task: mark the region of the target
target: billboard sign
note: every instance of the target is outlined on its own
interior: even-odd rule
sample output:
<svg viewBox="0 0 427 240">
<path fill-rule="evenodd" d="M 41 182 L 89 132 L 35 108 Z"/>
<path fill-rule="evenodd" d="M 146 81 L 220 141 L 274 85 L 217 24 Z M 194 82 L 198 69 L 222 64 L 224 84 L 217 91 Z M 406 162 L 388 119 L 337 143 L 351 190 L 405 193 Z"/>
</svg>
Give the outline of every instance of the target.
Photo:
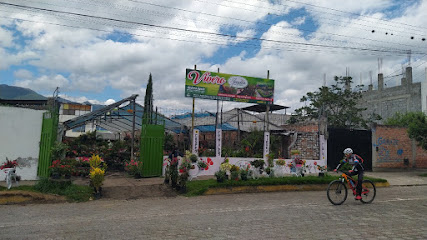
<svg viewBox="0 0 427 240">
<path fill-rule="evenodd" d="M 273 104 L 274 98 L 274 80 L 236 75 L 189 69 L 186 70 L 185 96 L 190 97 L 208 99 L 240 102 L 263 104 Z"/>
</svg>

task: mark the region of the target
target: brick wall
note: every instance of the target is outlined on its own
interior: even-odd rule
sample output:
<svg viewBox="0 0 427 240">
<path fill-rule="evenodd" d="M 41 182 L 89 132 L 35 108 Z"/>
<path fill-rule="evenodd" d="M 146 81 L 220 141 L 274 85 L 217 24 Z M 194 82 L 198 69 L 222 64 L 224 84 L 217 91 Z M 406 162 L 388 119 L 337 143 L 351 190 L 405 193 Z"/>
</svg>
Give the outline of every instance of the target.
<svg viewBox="0 0 427 240">
<path fill-rule="evenodd" d="M 418 146 L 416 148 L 416 153 L 415 164 L 416 168 L 427 168 L 427 151 Z"/>
<path fill-rule="evenodd" d="M 291 156 L 290 150 L 299 150 L 300 152 L 301 158 L 306 159 L 320 159 L 320 147 L 318 129 L 318 123 L 303 123 L 305 124 L 300 124 L 286 125 L 285 128 L 286 130 L 295 132 L 297 139 L 294 144 L 289 147 L 288 156 Z M 291 144 L 294 142 L 291 136 Z"/>
<path fill-rule="evenodd" d="M 373 144 L 374 148 L 373 155 L 373 168 L 427 168 L 427 152 L 419 147 L 416 147 L 416 143 L 410 139 L 407 133 L 407 128 L 403 127 L 387 126 L 377 125 L 373 132 Z M 408 160 L 406 164 L 404 159 Z"/>
</svg>

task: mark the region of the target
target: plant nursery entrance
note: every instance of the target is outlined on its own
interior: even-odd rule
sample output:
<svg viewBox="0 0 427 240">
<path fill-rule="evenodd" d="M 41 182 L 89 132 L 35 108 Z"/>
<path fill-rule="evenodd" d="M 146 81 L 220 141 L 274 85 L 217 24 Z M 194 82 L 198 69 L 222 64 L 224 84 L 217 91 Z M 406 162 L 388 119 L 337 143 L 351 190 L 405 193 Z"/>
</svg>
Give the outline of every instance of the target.
<svg viewBox="0 0 427 240">
<path fill-rule="evenodd" d="M 181 129 L 182 125 L 158 113 L 153 113 L 151 124 L 143 124 L 144 107 L 134 102 L 138 95 L 132 95 L 132 96 L 102 108 L 64 122 L 65 130 L 73 129 L 79 127 L 89 125 L 89 126 L 96 125 L 96 126 L 122 136 L 130 136 L 130 141 L 131 151 L 128 156 L 125 156 L 125 161 L 133 159 L 139 161 L 139 166 L 142 165 L 142 177 L 148 177 L 161 176 L 162 172 L 163 158 L 163 145 L 165 128 L 172 130 Z M 140 143 L 138 144 L 137 133 L 139 131 L 141 131 Z M 139 151 L 139 158 L 137 153 Z M 138 151 L 138 145 L 140 148 Z"/>
</svg>

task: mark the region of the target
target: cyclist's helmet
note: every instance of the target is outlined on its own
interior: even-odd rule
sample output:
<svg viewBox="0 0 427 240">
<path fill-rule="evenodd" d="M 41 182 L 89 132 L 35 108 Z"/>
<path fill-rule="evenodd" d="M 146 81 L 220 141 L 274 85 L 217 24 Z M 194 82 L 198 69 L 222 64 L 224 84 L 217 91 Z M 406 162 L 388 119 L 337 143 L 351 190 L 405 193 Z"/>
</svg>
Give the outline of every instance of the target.
<svg viewBox="0 0 427 240">
<path fill-rule="evenodd" d="M 354 151 L 350 148 L 346 148 L 343 153 L 346 154 L 352 154 L 353 152 Z"/>
</svg>

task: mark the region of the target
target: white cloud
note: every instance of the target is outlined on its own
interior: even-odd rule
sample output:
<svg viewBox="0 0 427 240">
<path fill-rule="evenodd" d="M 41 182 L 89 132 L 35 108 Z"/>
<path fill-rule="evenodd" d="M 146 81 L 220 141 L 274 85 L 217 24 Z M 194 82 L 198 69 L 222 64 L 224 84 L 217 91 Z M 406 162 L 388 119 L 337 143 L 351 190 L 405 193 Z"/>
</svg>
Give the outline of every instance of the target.
<svg viewBox="0 0 427 240">
<path fill-rule="evenodd" d="M 304 16 L 296 18 L 292 21 L 292 25 L 301 25 L 305 23 L 306 17 Z"/>
<path fill-rule="evenodd" d="M 10 31 L 6 29 L 0 28 L 0 46 L 5 47 L 11 47 L 13 42 L 13 33 Z"/>
<path fill-rule="evenodd" d="M 22 69 L 15 72 L 15 84 L 35 90 L 53 91 L 59 85 L 62 93 L 79 91 L 83 95 L 91 93 L 108 94 L 109 88 L 120 92 L 120 97 L 127 97 L 133 94 L 139 94 L 138 103 L 143 102 L 148 76 L 152 72 L 155 104 L 164 109 L 178 110 L 191 108 L 192 100 L 184 97 L 184 68 L 192 68 L 196 64 L 199 69 L 216 71 L 219 67 L 221 72 L 265 78 L 270 69 L 270 77 L 276 81 L 275 103 L 292 107 L 291 111 L 302 104 L 298 100 L 308 91 L 314 91 L 323 84 L 323 74 L 327 74 L 328 85 L 335 75 L 344 75 L 346 67 L 350 67 L 353 78 L 358 80 L 361 72 L 365 85 L 369 80 L 368 72 L 373 71 L 375 83 L 377 71 L 377 57 L 383 57 L 384 62 L 383 71 L 385 75 L 398 69 L 406 54 L 400 55 L 359 50 L 363 48 L 375 49 L 392 48 L 425 51 L 425 42 L 408 40 L 411 34 L 426 32 L 411 25 L 427 25 L 427 11 L 426 0 L 409 10 L 404 10 L 394 19 L 384 19 L 390 15 L 385 11 L 396 2 L 381 0 L 344 1 L 338 0 L 325 1 L 317 0 L 304 5 L 286 1 L 250 1 L 243 4 L 227 1 L 156 1 L 165 8 L 137 2 L 121 1 L 108 3 L 93 1 L 90 5 L 80 6 L 72 2 L 62 1 L 63 4 L 50 5 L 32 2 L 33 6 L 38 6 L 126 20 L 159 26 L 150 27 L 139 24 L 123 23 L 54 14 L 36 14 L 20 11 L 6 16 L 31 20 L 16 22 L 16 30 L 26 38 L 14 42 L 10 21 L 5 21 L 0 30 L 0 70 L 5 71 L 11 66 L 30 65 L 38 71 L 28 72 Z M 234 31 L 239 36 L 252 37 L 262 33 L 262 38 L 273 40 L 262 42 L 260 49 L 251 47 L 230 50 L 234 56 L 224 56 L 220 50 L 233 43 L 232 39 L 214 34 Z M 215 110 L 217 102 L 197 99 L 196 109 Z M 277 15 L 286 15 L 290 10 L 305 7 L 307 14 L 290 19 Z M 315 33 L 301 27 L 310 18 L 320 27 Z M 226 103 L 225 109 L 244 106 L 239 103 Z M 129 33 L 129 35 L 109 34 L 110 30 Z M 257 20 L 265 28 L 272 24 L 265 32 L 261 32 Z M 383 32 L 394 30 L 393 38 Z M 198 32 L 180 31 L 176 28 L 193 30 Z M 338 47 L 350 47 L 359 49 L 347 50 Z M 363 17 L 349 12 L 363 13 Z M 81 28 L 72 28 L 60 25 L 76 26 Z M 371 29 L 377 29 L 375 34 L 370 33 Z M 209 32 L 213 34 L 203 34 L 199 32 Z M 99 29 L 94 31 L 85 28 Z M 323 46 L 338 46 L 328 48 Z"/>
<path fill-rule="evenodd" d="M 14 72 L 14 76 L 15 78 L 24 79 L 31 79 L 33 76 L 32 72 L 29 71 L 24 69 L 19 69 L 21 70 L 18 70 Z"/>
<path fill-rule="evenodd" d="M 106 102 L 103 104 L 108 105 L 115 103 L 116 101 L 113 99 L 107 99 L 109 100 L 105 101 Z"/>
<path fill-rule="evenodd" d="M 52 92 L 57 88 L 55 87 L 60 87 L 60 89 L 67 90 L 69 85 L 69 81 L 63 76 L 59 74 L 50 76 L 44 75 L 35 79 L 16 80 L 14 85 L 21 87 L 28 88 L 29 88 L 36 91 L 48 91 Z"/>
</svg>

